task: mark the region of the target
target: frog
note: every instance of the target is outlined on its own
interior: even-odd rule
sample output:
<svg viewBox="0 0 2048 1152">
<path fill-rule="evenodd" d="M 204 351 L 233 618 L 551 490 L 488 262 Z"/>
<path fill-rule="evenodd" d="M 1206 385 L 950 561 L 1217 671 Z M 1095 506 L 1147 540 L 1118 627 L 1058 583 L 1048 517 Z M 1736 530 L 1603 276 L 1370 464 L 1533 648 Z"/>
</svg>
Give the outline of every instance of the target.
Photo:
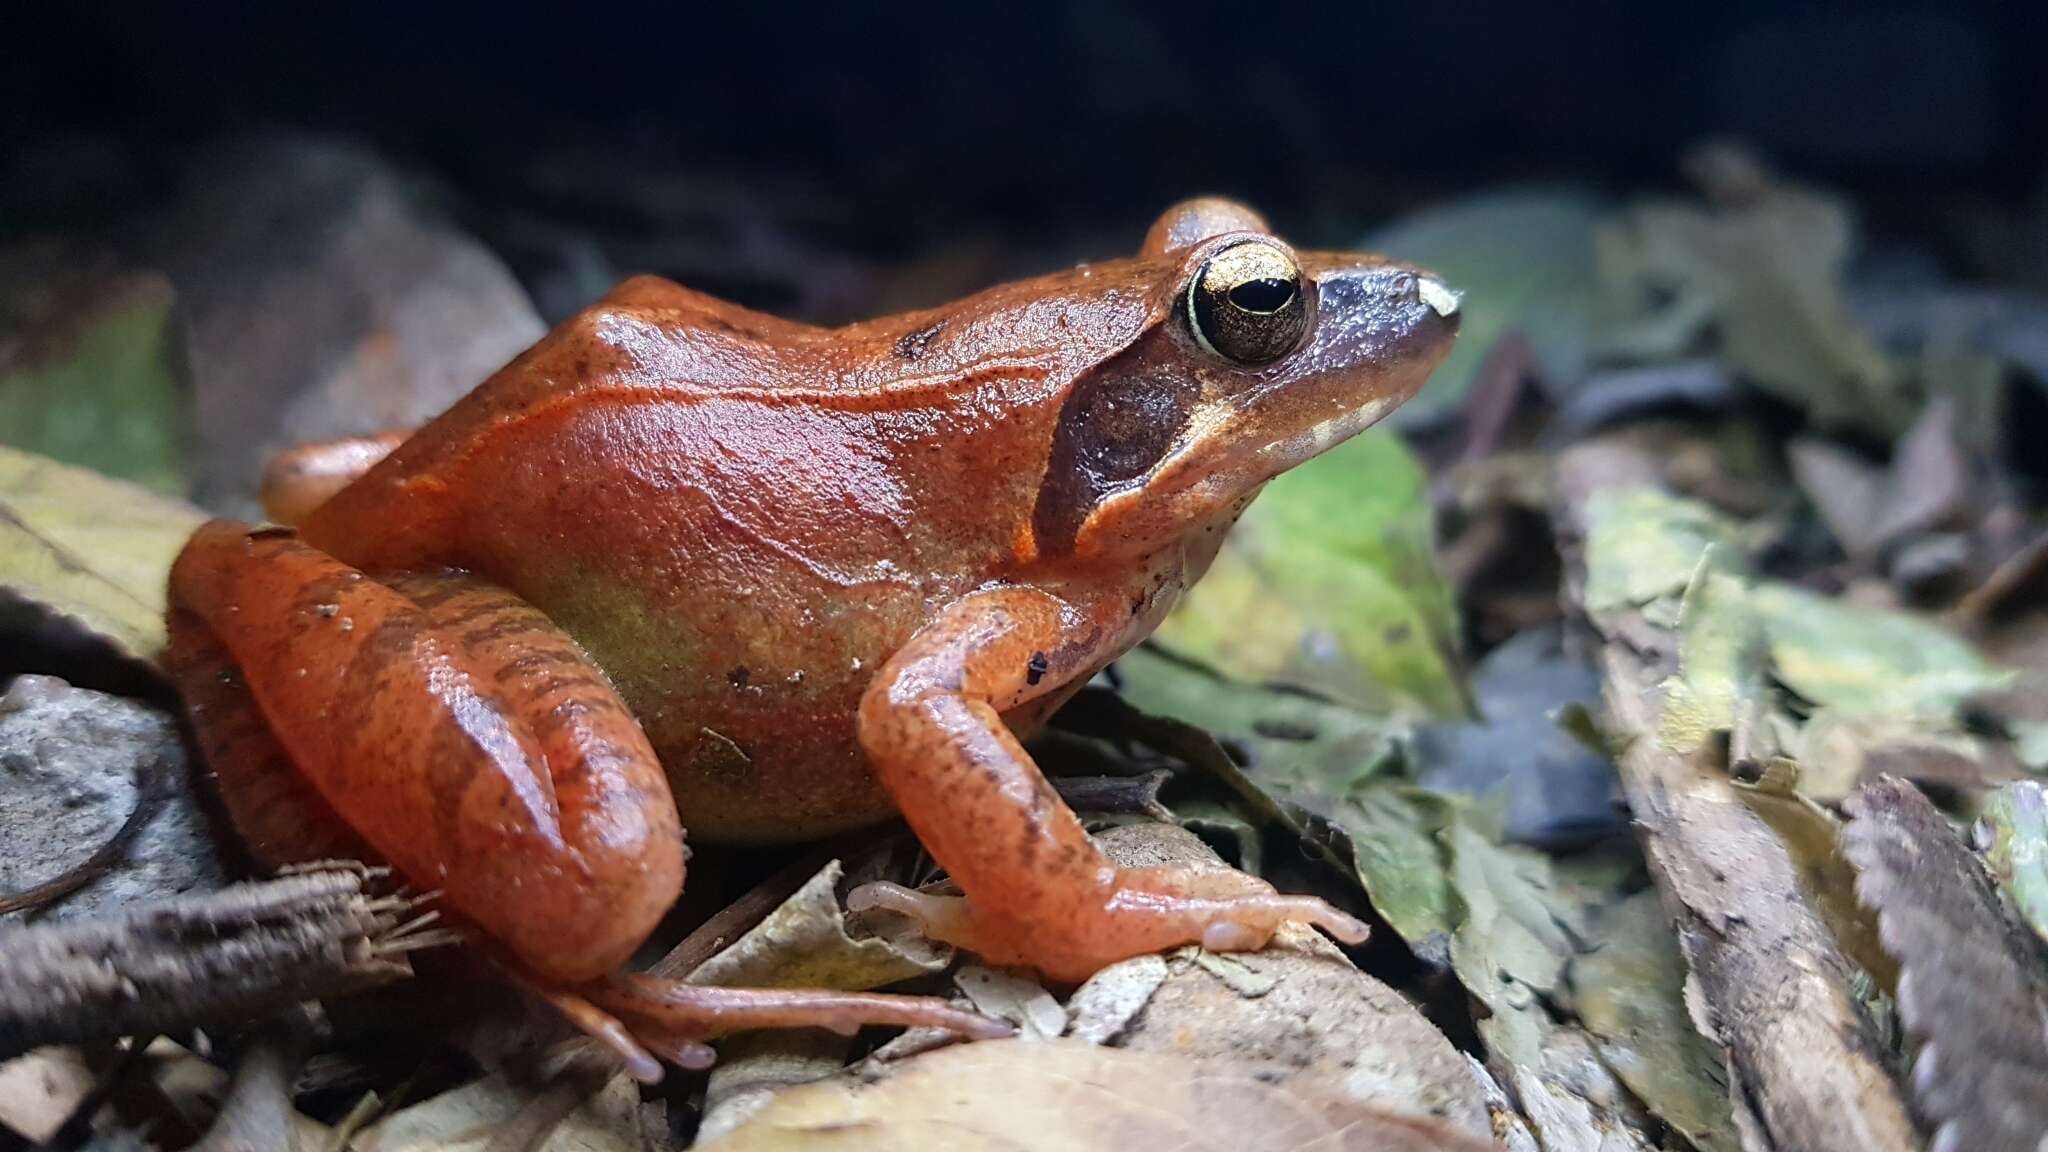
<svg viewBox="0 0 2048 1152">
<path fill-rule="evenodd" d="M 931 1025 L 986 1037 L 1004 1026 L 935 998 L 819 989 L 711 988 L 625 970 L 683 890 L 686 837 L 742 846 L 800 843 L 902 817 L 957 891 L 866 884 L 848 906 L 907 915 L 930 939 L 1070 985 L 1119 960 L 1182 946 L 1255 951 L 1291 920 L 1355 944 L 1367 925 L 1334 905 L 1230 871 L 1119 867 L 1106 858 L 1024 748 L 1057 708 L 1160 625 L 1267 481 L 1365 430 L 1415 393 L 1455 342 L 1460 296 L 1429 271 L 1365 253 L 1296 250 L 1239 202 L 1201 197 L 1169 208 L 1136 253 L 993 287 L 942 306 L 828 328 L 770 316 L 647 275 L 624 281 L 417 430 L 310 446 L 282 457 L 264 481 L 269 525 L 210 520 L 185 544 L 168 577 L 169 667 L 231 823 L 265 867 L 333 857 L 376 861 L 437 902 L 471 949 L 617 1052 L 642 1080 L 710 1062 L 709 1040 L 741 1028 Z"/>
</svg>

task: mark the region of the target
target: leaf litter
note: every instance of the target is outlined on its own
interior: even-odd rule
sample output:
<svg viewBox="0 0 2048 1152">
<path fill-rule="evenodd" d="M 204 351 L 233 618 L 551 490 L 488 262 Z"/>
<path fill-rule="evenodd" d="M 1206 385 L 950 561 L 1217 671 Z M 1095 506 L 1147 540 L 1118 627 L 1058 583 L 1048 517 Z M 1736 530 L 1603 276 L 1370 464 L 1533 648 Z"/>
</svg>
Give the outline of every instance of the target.
<svg viewBox="0 0 2048 1152">
<path fill-rule="evenodd" d="M 1105 842 L 1142 860 L 1214 846 L 1239 868 L 1370 913 L 1383 931 L 1349 956 L 1312 933 L 1287 930 L 1267 953 L 1220 956 L 1192 949 L 1117 964 L 1074 990 L 964 963 L 843 915 L 836 864 L 815 874 L 695 977 L 743 983 L 910 987 L 956 996 L 1014 1020 L 1031 1039 L 960 1047 L 909 1034 L 879 1045 L 803 1034 L 732 1037 L 714 1074 L 651 1099 L 617 1076 L 565 1096 L 516 1059 L 356 1129 L 379 1147 L 684 1147 L 891 1147 L 1095 1147 L 1137 1139 L 1222 1140 L 1222 1146 L 1445 1147 L 1489 1131 L 1511 1149 L 1804 1147 L 1738 1011 L 1694 932 L 1698 916 L 1772 920 L 1743 887 L 1755 861 L 1733 858 L 1715 883 L 1671 873 L 1662 836 L 1697 834 L 1642 806 L 1634 833 L 1590 819 L 1568 835 L 1526 835 L 1509 782 L 1531 771 L 1547 733 L 1590 757 L 1680 754 L 1785 851 L 1794 889 L 1847 959 L 1839 985 L 1870 1027 L 1875 1058 L 1913 1061 L 1891 1091 L 1913 1091 L 1946 1146 L 1981 1148 L 1973 1121 L 2029 1122 L 1991 1099 L 2033 1065 L 2016 989 L 2039 989 L 2043 896 L 2039 768 L 2048 717 L 2012 707 L 2016 683 L 1972 642 L 2031 661 L 2028 542 L 2048 539 L 1998 415 L 2024 338 L 1961 339 L 1912 310 L 1874 308 L 1850 281 L 1861 241 L 1846 203 L 1720 146 L 1690 158 L 1696 196 L 1614 204 L 1571 190 L 1524 190 L 1456 205 L 1384 229 L 1388 248 L 1434 265 L 1471 294 L 1466 340 L 1401 423 L 1418 450 L 1390 432 L 1367 435 L 1272 484 L 1160 635 L 1078 699 L 1035 749 Z M 162 572 L 198 513 L 45 460 L 0 454 L 0 626 L 58 625 L 145 666 L 160 649 Z M 1592 667 L 1612 709 L 1621 654 L 1653 670 L 1654 729 L 1595 716 L 1580 695 L 1533 707 L 1495 702 L 1470 672 L 1538 626 L 1556 628 L 1558 579 L 1595 628 L 1571 619 L 1530 681 Z M 1571 444 L 1658 445 L 1632 481 L 1574 496 L 1552 463 Z M 1962 819 L 1980 815 L 1981 864 L 1943 817 L 1886 774 L 1909 777 Z M 1970 867 L 1925 874 L 1896 867 L 1898 845 L 1964 855 Z M 0 1069 L 0 1081 L 74 1068 L 58 1049 Z M 1446 510 L 1473 537 L 1468 568 L 1434 539 Z M 213 1105 L 184 1091 L 183 1132 L 203 1130 Z M 1465 453 L 1441 453 L 1430 437 L 1463 420 Z M 1486 566 L 1549 586 L 1481 588 Z M 1789 431 L 1753 410 L 1759 393 L 1795 414 Z M 2009 1003 L 1964 997 L 1982 968 Z M 182 1049 L 175 1066 L 220 1077 L 209 1057 Z M 1883 1038 L 1894 988 L 1906 1048 Z M 1569 560 L 1575 507 L 1584 514 L 1582 563 Z M 346 1119 L 300 1095 L 304 1116 Z"/>
</svg>

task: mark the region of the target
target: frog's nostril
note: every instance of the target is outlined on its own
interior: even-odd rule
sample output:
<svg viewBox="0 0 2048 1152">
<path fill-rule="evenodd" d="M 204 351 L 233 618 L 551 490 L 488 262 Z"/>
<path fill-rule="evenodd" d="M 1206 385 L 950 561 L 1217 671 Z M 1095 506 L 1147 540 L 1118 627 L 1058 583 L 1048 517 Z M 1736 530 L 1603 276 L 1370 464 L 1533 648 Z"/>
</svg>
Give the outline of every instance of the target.
<svg viewBox="0 0 2048 1152">
<path fill-rule="evenodd" d="M 1441 317 L 1448 319 L 1456 316 L 1459 310 L 1462 294 L 1430 276 L 1417 276 L 1417 290 L 1419 299 Z"/>
</svg>

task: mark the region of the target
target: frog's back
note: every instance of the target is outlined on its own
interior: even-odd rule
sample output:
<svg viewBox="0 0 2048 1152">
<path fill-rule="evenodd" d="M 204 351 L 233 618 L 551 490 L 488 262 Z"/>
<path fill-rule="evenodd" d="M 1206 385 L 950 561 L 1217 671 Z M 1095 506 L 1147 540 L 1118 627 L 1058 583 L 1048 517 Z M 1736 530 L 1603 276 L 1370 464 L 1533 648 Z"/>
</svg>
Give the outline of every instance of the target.
<svg viewBox="0 0 2048 1152">
<path fill-rule="evenodd" d="M 366 570 L 462 567 L 507 586 L 546 612 L 584 646 L 633 708 L 675 780 L 688 825 L 713 839 L 798 838 L 884 816 L 889 806 L 854 747 L 852 713 L 872 671 L 938 607 L 1012 563 L 1044 467 L 1042 426 L 1057 418 L 1060 367 L 1023 350 L 966 347 L 962 364 L 915 318 L 827 332 L 732 307 L 663 281 L 641 277 L 563 325 L 306 520 L 309 541 Z"/>
</svg>

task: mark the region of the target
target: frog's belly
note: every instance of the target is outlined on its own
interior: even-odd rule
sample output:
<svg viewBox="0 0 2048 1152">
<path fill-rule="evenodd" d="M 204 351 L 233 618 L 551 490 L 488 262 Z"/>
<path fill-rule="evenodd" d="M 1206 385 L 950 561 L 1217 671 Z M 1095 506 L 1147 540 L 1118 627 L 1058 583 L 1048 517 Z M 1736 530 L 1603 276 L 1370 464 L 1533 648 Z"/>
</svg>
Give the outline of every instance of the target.
<svg viewBox="0 0 2048 1152">
<path fill-rule="evenodd" d="M 803 715 L 785 709 L 775 723 L 736 724 L 729 710 L 721 728 L 703 720 L 646 726 L 667 773 L 683 823 L 690 838 L 708 843 L 758 845 L 812 840 L 891 819 L 897 813 L 893 802 L 858 746 L 852 705 L 842 711 Z M 1078 682 L 1005 714 L 1004 720 L 1020 738 L 1028 738 L 1042 728 L 1046 719 L 1083 685 Z M 667 707 L 649 710 L 656 715 L 680 715 L 684 702 L 670 702 Z"/>
</svg>

